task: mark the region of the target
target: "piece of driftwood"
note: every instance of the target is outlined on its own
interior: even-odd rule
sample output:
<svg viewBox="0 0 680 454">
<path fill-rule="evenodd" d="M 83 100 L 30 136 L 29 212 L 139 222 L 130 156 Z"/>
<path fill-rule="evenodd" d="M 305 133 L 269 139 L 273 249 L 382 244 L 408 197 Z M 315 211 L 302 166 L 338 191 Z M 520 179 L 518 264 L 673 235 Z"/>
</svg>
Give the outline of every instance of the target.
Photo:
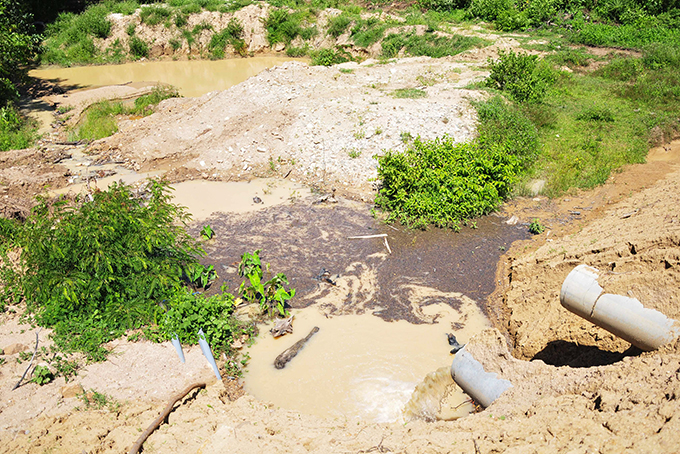
<svg viewBox="0 0 680 454">
<path fill-rule="evenodd" d="M 304 345 L 315 333 L 319 331 L 319 328 L 315 326 L 306 337 L 298 341 L 292 346 L 286 350 L 276 357 L 274 364 L 277 369 L 283 369 L 290 360 L 297 355 Z"/>
<path fill-rule="evenodd" d="M 293 333 L 293 328 L 292 323 L 294 316 L 290 316 L 288 319 L 278 320 L 273 328 L 271 328 L 270 332 L 274 338 L 280 337 L 288 333 Z"/>
<path fill-rule="evenodd" d="M 175 404 L 182 399 L 194 389 L 199 388 L 206 388 L 206 382 L 198 382 L 188 386 L 182 391 L 171 398 L 168 404 L 161 413 L 159 417 L 155 420 L 152 423 L 141 435 L 129 451 L 128 454 L 138 454 L 143 444 L 146 440 L 166 419 L 172 411 Z"/>
<path fill-rule="evenodd" d="M 21 384 L 28 372 L 30 370 L 36 355 L 38 347 L 39 341 L 39 334 L 41 330 L 41 329 L 36 332 L 36 342 L 33 354 L 30 361 L 28 366 L 19 380 L 12 389 L 12 391 L 18 388 Z"/>
</svg>

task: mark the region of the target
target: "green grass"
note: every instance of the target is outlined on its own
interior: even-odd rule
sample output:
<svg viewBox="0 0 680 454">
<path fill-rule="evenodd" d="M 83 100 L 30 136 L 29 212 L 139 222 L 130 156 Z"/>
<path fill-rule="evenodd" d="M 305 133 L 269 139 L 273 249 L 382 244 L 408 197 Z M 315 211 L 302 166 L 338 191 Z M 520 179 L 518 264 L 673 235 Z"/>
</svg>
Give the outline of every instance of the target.
<svg viewBox="0 0 680 454">
<path fill-rule="evenodd" d="M 460 35 L 444 36 L 438 36 L 432 33 L 419 36 L 412 32 L 407 34 L 389 34 L 382 42 L 382 56 L 385 58 L 395 58 L 403 48 L 407 55 L 414 56 L 428 56 L 434 58 L 456 55 L 466 50 L 476 47 L 482 47 L 487 42 L 479 38 Z"/>
<path fill-rule="evenodd" d="M 390 94 L 395 98 L 408 98 L 412 99 L 423 98 L 427 97 L 427 92 L 421 89 L 409 88 L 405 88 L 401 89 L 397 89 Z"/>
<path fill-rule="evenodd" d="M 160 86 L 155 88 L 150 94 L 142 96 L 136 99 L 133 107 L 128 107 L 121 102 L 104 101 L 94 104 L 87 109 L 84 114 L 84 118 L 71 134 L 69 139 L 76 140 L 95 140 L 110 136 L 118 131 L 118 124 L 117 117 L 123 115 L 150 115 L 153 111 L 152 106 L 156 105 L 162 100 L 179 96 L 178 92 L 173 88 Z"/>
<path fill-rule="evenodd" d="M 16 149 L 23 149 L 32 146 L 37 138 L 36 127 L 33 123 L 22 117 L 14 106 L 10 105 L 0 108 L 0 151 L 4 151 Z"/>
</svg>

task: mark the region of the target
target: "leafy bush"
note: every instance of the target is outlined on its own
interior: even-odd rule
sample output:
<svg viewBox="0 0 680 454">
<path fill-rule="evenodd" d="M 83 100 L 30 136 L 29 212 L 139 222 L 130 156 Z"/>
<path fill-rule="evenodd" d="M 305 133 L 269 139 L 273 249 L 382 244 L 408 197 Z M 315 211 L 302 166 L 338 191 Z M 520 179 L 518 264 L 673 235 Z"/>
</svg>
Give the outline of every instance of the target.
<svg viewBox="0 0 680 454">
<path fill-rule="evenodd" d="M 140 14 L 140 18 L 141 22 L 150 26 L 156 25 L 168 19 L 172 16 L 172 9 L 166 7 L 154 5 L 155 6 L 146 6 L 141 9 Z"/>
<path fill-rule="evenodd" d="M 342 63 L 351 60 L 351 56 L 344 52 L 340 50 L 333 49 L 327 48 L 323 48 L 317 51 L 313 51 L 311 54 L 311 65 L 317 65 L 330 66 L 336 64 Z"/>
<path fill-rule="evenodd" d="M 51 382 L 55 378 L 54 375 L 47 366 L 37 365 L 33 372 L 33 376 L 31 380 L 32 382 L 42 386 Z"/>
<path fill-rule="evenodd" d="M 449 136 L 429 141 L 421 141 L 418 137 L 404 153 L 389 151 L 379 159 L 378 174 L 382 184 L 375 201 L 376 205 L 389 212 L 389 220 L 397 220 L 411 228 L 424 228 L 430 224 L 458 229 L 461 221 L 486 214 L 496 209 L 509 194 L 519 168 L 516 158 L 498 146 L 484 147 L 478 142 L 456 144 Z"/>
<path fill-rule="evenodd" d="M 246 45 L 242 38 L 243 34 L 243 27 L 238 19 L 232 18 L 228 24 L 227 27 L 218 33 L 213 34 L 207 48 L 211 54 L 211 58 L 216 59 L 224 58 L 226 45 L 231 44 L 237 52 L 243 56 L 247 53 Z"/>
<path fill-rule="evenodd" d="M 417 4 L 420 8 L 429 10 L 438 11 L 448 11 L 458 9 L 466 8 L 470 4 L 470 0 L 418 0 Z"/>
<path fill-rule="evenodd" d="M 536 128 L 523 111 L 506 102 L 500 97 L 495 97 L 487 101 L 475 104 L 479 120 L 478 128 L 479 140 L 486 147 L 498 145 L 517 158 L 519 163 L 523 169 L 529 168 L 538 155 L 540 145 Z"/>
<path fill-rule="evenodd" d="M 84 350 L 92 360 L 103 359 L 105 352 L 99 345 L 118 336 L 126 329 L 138 328 L 157 319 L 160 301 L 172 298 L 182 287 L 183 268 L 196 262 L 203 252 L 199 244 L 186 233 L 185 226 L 189 216 L 183 208 L 171 203 L 170 188 L 166 182 L 151 180 L 142 193 L 134 193 L 129 187 L 115 184 L 105 191 L 95 192 L 91 197 L 79 196 L 71 202 L 64 200 L 52 204 L 41 198 L 18 236 L 17 242 L 21 249 L 21 278 L 14 281 L 1 283 L 7 287 L 18 287 L 25 299 L 28 311 L 40 325 L 54 328 L 55 342 L 65 351 Z M 2 268 L 13 266 L 5 261 Z"/>
<path fill-rule="evenodd" d="M 300 32 L 301 28 L 300 24 L 300 20 L 297 15 L 289 13 L 289 12 L 283 9 L 271 10 L 267 18 L 263 19 L 263 24 L 267 31 L 267 41 L 272 46 L 280 42 L 287 44 L 291 42 Z"/>
<path fill-rule="evenodd" d="M 129 40 L 129 45 L 130 53 L 133 57 L 137 58 L 143 58 L 148 57 L 149 49 L 148 45 L 145 41 L 140 38 L 136 36 L 132 36 Z"/>
<path fill-rule="evenodd" d="M 542 225 L 539 219 L 533 219 L 528 228 L 529 232 L 535 235 L 541 234 L 545 230 L 545 226 Z"/>
<path fill-rule="evenodd" d="M 36 128 L 19 114 L 19 112 L 12 103 L 0 108 L 0 151 L 4 151 L 14 149 L 23 149 L 31 146 L 36 138 Z"/>
<path fill-rule="evenodd" d="M 505 91 L 514 99 L 519 102 L 538 102 L 542 100 L 548 87 L 555 82 L 556 76 L 551 68 L 545 64 L 539 62 L 538 57 L 526 54 L 516 54 L 511 51 L 499 51 L 499 59 L 495 61 L 490 59 L 491 73 L 486 82 L 487 86 Z"/>
<path fill-rule="evenodd" d="M 227 293 L 222 293 L 208 297 L 202 294 L 196 294 L 187 288 L 176 293 L 167 301 L 168 311 L 157 325 L 147 330 L 146 334 L 150 339 L 158 341 L 168 341 L 177 336 L 182 343 L 193 345 L 198 343 L 198 330 L 202 329 L 213 353 L 218 354 L 224 352 L 228 353 L 232 350 L 230 346 L 235 338 L 239 338 L 244 334 L 252 334 L 252 330 L 232 316 L 234 309 L 234 297 Z"/>
<path fill-rule="evenodd" d="M 328 21 L 328 25 L 327 34 L 332 37 L 337 38 L 341 35 L 346 32 L 349 26 L 354 19 L 345 13 L 332 17 Z"/>
<path fill-rule="evenodd" d="M 0 0 L 0 108 L 5 107 L 9 102 L 18 100 L 18 93 L 15 85 L 22 80 L 26 73 L 26 68 L 38 51 L 39 37 L 32 35 L 31 16 L 23 10 L 22 3 L 11 0 Z"/>
<path fill-rule="evenodd" d="M 576 119 L 579 120 L 597 122 L 613 122 L 614 118 L 613 114 L 609 108 L 605 107 L 593 107 L 585 110 L 577 115 Z"/>
<path fill-rule="evenodd" d="M 289 284 L 287 277 L 283 273 L 279 273 L 269 279 L 263 282 L 264 278 L 261 261 L 259 255 L 260 250 L 257 250 L 252 253 L 243 253 L 238 269 L 239 276 L 248 278 L 240 284 L 239 292 L 243 299 L 249 302 L 258 302 L 263 312 L 271 314 L 276 310 L 282 316 L 287 315 L 286 305 L 287 301 L 293 298 L 295 294 L 295 289 L 286 290 L 284 286 Z M 268 263 L 266 268 L 269 269 Z"/>
<path fill-rule="evenodd" d="M 619 81 L 628 81 L 636 78 L 643 73 L 644 68 L 639 59 L 631 58 L 616 58 L 605 66 L 597 70 L 593 74 L 596 76 Z"/>
<path fill-rule="evenodd" d="M 378 175 L 382 185 L 376 197 L 376 204 L 389 213 L 388 220 L 397 220 L 413 228 L 424 228 L 430 224 L 458 229 L 462 221 L 488 213 L 498 207 L 510 194 L 516 180 L 538 156 L 539 144 L 536 129 L 520 110 L 497 97 L 476 105 L 479 117 L 479 137 L 470 143 L 456 144 L 449 136 L 430 141 L 415 139 L 404 154 L 390 151 L 378 159 Z M 402 141 L 409 142 L 410 135 L 402 133 Z"/>
</svg>

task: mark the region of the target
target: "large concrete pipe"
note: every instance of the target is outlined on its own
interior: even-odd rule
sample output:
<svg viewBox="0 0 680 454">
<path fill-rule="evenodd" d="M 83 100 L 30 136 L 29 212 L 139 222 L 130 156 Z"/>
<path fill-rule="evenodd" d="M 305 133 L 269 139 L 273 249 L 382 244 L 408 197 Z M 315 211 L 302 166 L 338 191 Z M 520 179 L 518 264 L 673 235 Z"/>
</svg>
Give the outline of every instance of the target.
<svg viewBox="0 0 680 454">
<path fill-rule="evenodd" d="M 506 390 L 512 386 L 511 382 L 507 380 L 497 378 L 496 373 L 485 372 L 483 367 L 464 347 L 456 353 L 451 366 L 451 375 L 458 386 L 477 402 L 485 408 L 489 406 Z"/>
<path fill-rule="evenodd" d="M 560 301 L 563 307 L 625 340 L 644 351 L 649 351 L 657 349 L 667 343 L 680 334 L 680 323 L 655 310 L 646 308 L 636 299 L 612 294 L 604 294 L 602 289 L 597 282 L 598 274 L 598 269 L 585 265 L 579 265 L 568 275 L 563 284 L 560 295 Z"/>
</svg>

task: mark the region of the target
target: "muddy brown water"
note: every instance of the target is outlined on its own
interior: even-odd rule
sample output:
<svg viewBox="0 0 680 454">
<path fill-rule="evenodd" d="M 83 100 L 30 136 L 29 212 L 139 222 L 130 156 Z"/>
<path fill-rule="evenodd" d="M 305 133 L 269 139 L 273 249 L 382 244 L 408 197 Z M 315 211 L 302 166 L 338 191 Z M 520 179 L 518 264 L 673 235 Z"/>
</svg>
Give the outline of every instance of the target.
<svg viewBox="0 0 680 454">
<path fill-rule="evenodd" d="M 314 204 L 314 197 L 289 205 L 282 205 L 255 212 L 239 214 L 216 214 L 205 220 L 215 230 L 215 239 L 206 247 L 209 257 L 230 289 L 236 290 L 241 281 L 236 273 L 236 265 L 243 253 L 260 249 L 262 261 L 271 263 L 272 272 L 284 272 L 298 293 L 292 307 L 299 308 L 321 303 L 328 315 L 369 311 L 387 321 L 405 320 L 411 323 L 424 323 L 432 321 L 414 309 L 402 289 L 415 286 L 431 287 L 445 293 L 457 292 L 478 302 L 483 311 L 488 312 L 484 303 L 495 287 L 495 273 L 498 259 L 514 240 L 527 238 L 526 228 L 506 225 L 503 218 L 490 216 L 476 220 L 477 229 L 464 228 L 459 232 L 433 228 L 426 231 L 416 231 L 384 224 L 374 218 L 369 205 L 344 201 L 338 204 Z M 460 303 L 454 299 L 432 296 L 423 305 L 443 302 L 455 309 Z M 347 239 L 352 236 L 386 234 L 392 253 L 388 252 L 382 238 L 366 239 Z M 332 280 L 338 280 L 335 286 L 317 279 L 322 269 L 329 270 Z M 332 304 L 324 301 L 331 297 L 341 298 L 343 304 Z"/>
<path fill-rule="evenodd" d="M 389 226 L 373 218 L 370 205 L 343 200 L 336 204 L 316 203 L 320 196 L 290 199 L 285 203 L 245 212 L 216 213 L 194 224 L 194 234 L 206 223 L 212 226 L 216 235 L 206 246 L 207 262 L 215 264 L 220 276 L 216 288 L 224 282 L 235 293 L 242 280 L 236 271 L 241 254 L 259 249 L 263 263 L 270 263 L 273 273 L 284 272 L 297 292 L 290 311 L 295 317 L 293 334 L 275 340 L 268 334 L 268 326 L 262 327 L 255 345 L 244 350 L 251 358 L 245 377 L 245 386 L 250 393 L 274 406 L 309 413 L 384 422 L 415 419 L 453 419 L 469 413 L 474 408 L 446 372 L 452 358 L 445 333 L 452 331 L 462 343 L 490 324 L 487 315 L 486 299 L 493 290 L 497 260 L 514 240 L 526 238 L 525 229 L 506 225 L 501 217 L 491 216 L 476 220 L 477 229 L 465 228 L 459 233 L 448 230 L 411 231 L 401 226 Z M 320 329 L 282 371 L 272 365 L 277 355 L 305 336 L 316 325 Z M 391 253 L 381 238 L 353 239 L 348 237 L 386 233 Z M 249 192 L 248 197 L 261 196 L 262 185 L 238 188 Z M 329 271 L 333 284 L 318 278 L 322 270 Z M 223 193 L 228 200 L 236 195 Z"/>
<path fill-rule="evenodd" d="M 224 90 L 245 80 L 261 71 L 294 59 L 286 57 L 269 56 L 238 59 L 217 60 L 161 61 L 138 62 L 115 65 L 87 66 L 64 68 L 48 68 L 32 70 L 28 75 L 40 79 L 49 80 L 69 87 L 90 88 L 100 86 L 125 84 L 132 82 L 159 82 L 175 86 L 183 96 L 192 97 L 200 96 L 211 91 Z"/>
</svg>

